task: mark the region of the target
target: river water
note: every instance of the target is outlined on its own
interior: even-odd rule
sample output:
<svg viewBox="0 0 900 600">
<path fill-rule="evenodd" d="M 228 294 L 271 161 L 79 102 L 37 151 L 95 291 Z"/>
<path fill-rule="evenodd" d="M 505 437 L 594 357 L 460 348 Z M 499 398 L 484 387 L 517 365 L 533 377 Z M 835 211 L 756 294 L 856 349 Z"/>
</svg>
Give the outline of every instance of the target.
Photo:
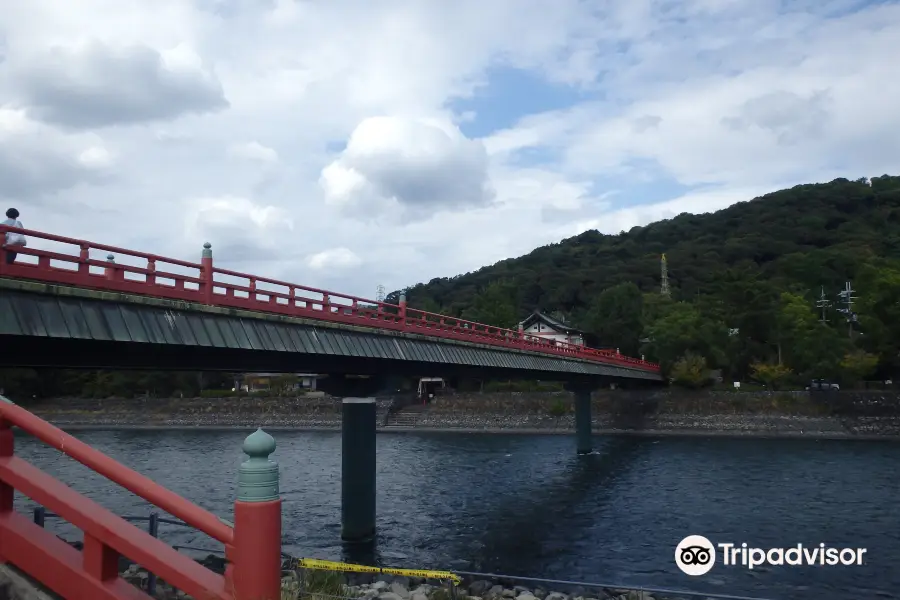
<svg viewBox="0 0 900 600">
<path fill-rule="evenodd" d="M 274 457 L 281 465 L 285 549 L 293 555 L 338 560 L 377 560 L 383 565 L 465 570 L 576 580 L 648 585 L 775 598 L 829 600 L 900 596 L 900 509 L 898 505 L 900 444 L 891 442 L 684 438 L 596 437 L 596 454 L 576 457 L 573 437 L 548 435 L 378 434 L 378 535 L 373 556 L 344 548 L 340 542 L 340 433 L 276 432 L 278 447 Z M 79 438 L 209 510 L 230 519 L 241 443 L 248 431 L 117 431 L 75 431 Z M 682 574 L 674 564 L 674 547 L 688 534 L 701 534 L 712 540 L 765 548 L 803 545 L 868 548 L 863 566 L 738 568 L 718 565 L 706 576 L 692 578 Z M 102 479 L 82 466 L 26 436 L 17 436 L 17 453 L 119 514 L 147 515 L 150 510 L 143 501 Z M 163 524 L 160 537 L 171 543 L 217 548 L 212 541 L 195 532 Z M 68 539 L 80 538 L 67 524 L 48 522 L 48 526 Z M 16 506 L 25 511 L 33 505 L 21 497 Z"/>
</svg>

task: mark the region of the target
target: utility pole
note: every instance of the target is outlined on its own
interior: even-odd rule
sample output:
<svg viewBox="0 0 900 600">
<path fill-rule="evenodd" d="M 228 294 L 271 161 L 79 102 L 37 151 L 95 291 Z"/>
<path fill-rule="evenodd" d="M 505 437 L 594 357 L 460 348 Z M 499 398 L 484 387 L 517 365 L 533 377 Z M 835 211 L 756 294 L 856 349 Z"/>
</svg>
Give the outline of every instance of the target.
<svg viewBox="0 0 900 600">
<path fill-rule="evenodd" d="M 824 290 L 824 286 L 821 287 L 820 298 L 817 300 L 816 305 L 821 311 L 821 316 L 820 320 L 823 325 L 827 323 L 827 309 L 831 307 L 832 303 L 827 299 Z"/>
<path fill-rule="evenodd" d="M 661 270 L 661 295 L 666 297 L 670 297 L 670 289 L 669 285 L 667 265 L 667 260 L 664 252 L 661 256 L 660 266 Z"/>
<path fill-rule="evenodd" d="M 857 316 L 853 311 L 853 305 L 856 298 L 854 295 L 855 290 L 852 289 L 851 283 L 848 280 L 845 284 L 845 288 L 838 294 L 840 301 L 844 304 L 844 308 L 838 309 L 841 313 L 845 314 L 848 324 L 848 335 L 852 340 L 853 329 L 853 325 L 857 320 Z"/>
</svg>

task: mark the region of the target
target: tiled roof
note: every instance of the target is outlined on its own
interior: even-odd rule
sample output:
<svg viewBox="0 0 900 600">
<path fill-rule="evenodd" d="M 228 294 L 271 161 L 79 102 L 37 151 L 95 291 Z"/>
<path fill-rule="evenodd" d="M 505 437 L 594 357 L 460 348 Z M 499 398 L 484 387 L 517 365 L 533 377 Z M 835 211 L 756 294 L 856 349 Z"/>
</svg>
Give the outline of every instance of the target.
<svg viewBox="0 0 900 600">
<path fill-rule="evenodd" d="M 522 326 L 525 328 L 538 321 L 543 323 L 558 331 L 568 334 L 576 333 L 581 335 L 581 331 L 559 320 L 545 314 L 538 310 L 536 310 L 522 322 Z"/>
</svg>

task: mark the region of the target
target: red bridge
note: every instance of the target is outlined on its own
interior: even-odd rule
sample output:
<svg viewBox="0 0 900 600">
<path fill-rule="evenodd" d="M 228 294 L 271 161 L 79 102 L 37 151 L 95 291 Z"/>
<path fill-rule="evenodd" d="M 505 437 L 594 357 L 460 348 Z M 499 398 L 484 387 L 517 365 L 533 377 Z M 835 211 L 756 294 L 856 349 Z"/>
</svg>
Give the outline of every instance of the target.
<svg viewBox="0 0 900 600">
<path fill-rule="evenodd" d="M 5 250 L 18 252 L 15 262 L 0 261 L 0 279 L 7 282 L 24 281 L 56 284 L 40 292 L 71 298 L 72 294 L 58 292 L 63 285 L 75 290 L 115 291 L 117 297 L 104 296 L 105 301 L 135 302 L 134 298 L 145 297 L 177 301 L 166 308 L 200 310 L 204 307 L 250 311 L 259 317 L 287 317 L 333 329 L 351 325 L 354 331 L 369 331 L 368 340 L 349 340 L 346 327 L 340 330 L 332 353 L 327 347 L 305 349 L 312 369 L 316 355 L 332 355 L 328 365 L 334 365 L 341 348 L 348 346 L 348 356 L 410 361 L 429 364 L 429 371 L 435 368 L 434 363 L 456 363 L 472 368 L 502 369 L 533 372 L 538 378 L 551 379 L 547 374 L 609 377 L 621 379 L 660 380 L 659 365 L 617 353 L 538 338 L 526 333 L 419 310 L 407 306 L 403 295 L 398 304 L 380 302 L 215 267 L 209 243 L 205 245 L 199 264 L 41 232 L 0 226 L 0 234 L 15 230 L 28 236 L 29 246 L 4 246 Z M 391 334 L 421 341 L 441 342 L 437 354 L 433 345 L 410 346 L 396 355 L 380 353 L 371 336 Z M 493 354 L 481 354 L 481 358 L 455 357 L 453 345 L 489 349 Z M 30 323 L 0 325 L 0 334 L 25 336 L 43 334 L 29 333 Z M 291 332 L 269 335 L 273 340 L 272 350 L 282 350 L 277 338 L 291 338 Z M 85 342 L 98 337 L 80 336 L 76 354 L 85 354 Z M 121 348 L 107 352 L 106 360 L 121 361 Z M 20 366 L 136 366 L 113 364 L 87 365 L 24 365 Z M 207 345 L 198 339 L 198 346 L 225 347 L 212 339 Z M 46 346 L 34 351 L 36 359 L 48 354 Z M 354 372 L 360 364 L 343 365 L 344 372 Z M 305 344 L 297 340 L 293 348 L 299 352 Z M 536 356 L 552 358 L 552 362 L 532 360 Z M 138 303 L 134 310 L 147 310 L 146 303 Z M 43 321 L 53 321 L 54 315 L 43 315 Z M 62 313 L 80 309 L 62 307 Z M 148 325 L 146 338 L 156 327 Z M 244 355 L 239 363 L 253 360 Z M 228 359 L 218 355 L 219 365 Z M 292 345 L 285 343 L 285 350 L 290 353 Z M 272 371 L 271 359 L 264 365 Z M 531 356 L 530 363 L 519 359 Z M 134 338 L 134 342 L 154 341 Z"/>
</svg>

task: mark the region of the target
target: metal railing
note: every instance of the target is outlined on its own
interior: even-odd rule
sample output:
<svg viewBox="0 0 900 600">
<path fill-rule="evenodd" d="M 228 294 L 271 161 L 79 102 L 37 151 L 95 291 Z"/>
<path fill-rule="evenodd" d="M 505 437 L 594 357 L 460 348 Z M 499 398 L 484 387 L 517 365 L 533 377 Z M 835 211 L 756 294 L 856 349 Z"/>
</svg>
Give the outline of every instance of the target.
<svg viewBox="0 0 900 600">
<path fill-rule="evenodd" d="M 118 516 L 123 520 L 130 522 L 148 522 L 147 531 L 153 537 L 159 539 L 159 525 L 163 524 L 186 528 L 194 531 L 203 532 L 181 520 L 162 517 L 154 511 L 147 516 L 127 515 Z M 34 523 L 43 528 L 47 519 L 56 519 L 65 520 L 61 516 L 48 511 L 42 506 L 37 506 L 32 509 L 32 518 Z M 208 548 L 179 544 L 170 544 L 171 548 L 178 550 L 188 550 L 198 552 L 204 552 L 208 554 L 225 555 L 225 550 L 216 548 Z M 156 594 L 158 578 L 153 572 L 147 571 L 147 592 L 152 596 Z M 296 559 L 285 553 L 281 553 L 285 563 L 289 562 L 296 565 Z"/>
<path fill-rule="evenodd" d="M 590 582 L 556 579 L 552 579 L 462 571 L 454 571 L 455 574 L 474 580 L 527 582 L 538 587 L 538 583 L 545 591 L 558 591 L 549 589 L 549 586 L 556 586 L 560 588 L 578 588 L 608 591 L 612 590 L 626 592 L 644 592 L 648 594 L 665 595 L 664 598 L 684 597 L 713 599 L 718 600 L 776 600 L 772 598 L 726 594 L 714 592 L 703 592 L 652 586 L 619 584 L 615 583 Z"/>
<path fill-rule="evenodd" d="M 165 524 L 178 526 L 188 528 L 196 531 L 196 529 L 183 521 L 162 517 L 156 512 L 151 512 L 148 516 L 144 517 L 140 516 L 129 516 L 131 515 L 120 516 L 121 519 L 131 522 L 148 522 L 148 533 L 155 538 L 159 538 L 159 524 Z M 45 508 L 40 506 L 33 509 L 33 520 L 36 525 L 44 528 L 46 519 L 61 519 L 62 517 L 51 512 L 47 512 Z M 157 577 L 153 572 L 148 572 L 147 589 L 148 594 L 155 595 L 157 583 Z M 172 545 L 175 550 L 180 549 L 180 546 Z M 203 551 L 198 548 L 194 550 Z"/>
</svg>

